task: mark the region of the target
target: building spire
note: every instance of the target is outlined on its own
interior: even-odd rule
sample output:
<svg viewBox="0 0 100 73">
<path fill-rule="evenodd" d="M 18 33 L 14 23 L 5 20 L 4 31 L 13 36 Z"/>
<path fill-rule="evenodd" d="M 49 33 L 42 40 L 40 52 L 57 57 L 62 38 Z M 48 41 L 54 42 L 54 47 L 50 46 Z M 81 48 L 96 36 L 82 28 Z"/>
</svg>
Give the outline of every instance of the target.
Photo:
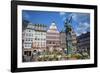
<svg viewBox="0 0 100 73">
<path fill-rule="evenodd" d="M 57 29 L 57 27 L 55 21 L 53 21 L 50 26 L 48 31 L 46 32 L 59 32 Z"/>
</svg>

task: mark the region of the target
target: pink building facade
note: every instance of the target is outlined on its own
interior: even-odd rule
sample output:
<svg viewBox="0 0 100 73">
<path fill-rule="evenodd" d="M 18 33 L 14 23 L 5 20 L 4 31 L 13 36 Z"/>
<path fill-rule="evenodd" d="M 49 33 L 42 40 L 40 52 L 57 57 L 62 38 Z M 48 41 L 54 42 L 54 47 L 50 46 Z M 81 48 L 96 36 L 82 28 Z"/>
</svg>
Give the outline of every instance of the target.
<svg viewBox="0 0 100 73">
<path fill-rule="evenodd" d="M 47 45 L 46 43 L 47 49 L 59 49 L 60 47 L 60 33 L 57 29 L 55 22 L 52 22 L 48 30 L 47 29 L 46 41 Z"/>
</svg>

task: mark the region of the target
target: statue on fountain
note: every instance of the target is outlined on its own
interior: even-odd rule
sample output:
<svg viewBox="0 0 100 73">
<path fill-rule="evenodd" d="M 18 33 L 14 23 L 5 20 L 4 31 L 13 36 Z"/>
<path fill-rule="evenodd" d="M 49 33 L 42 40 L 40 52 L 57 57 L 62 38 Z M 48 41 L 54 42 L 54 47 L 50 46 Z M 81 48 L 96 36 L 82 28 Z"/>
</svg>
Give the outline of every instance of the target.
<svg viewBox="0 0 100 73">
<path fill-rule="evenodd" d="M 71 25 L 72 17 L 71 15 L 71 17 L 65 20 L 65 28 L 66 40 L 67 52 L 68 56 L 69 54 L 73 54 L 74 53 L 74 49 L 75 47 L 73 45 L 73 36 L 72 38 L 73 35 L 72 34 L 73 30 Z"/>
</svg>

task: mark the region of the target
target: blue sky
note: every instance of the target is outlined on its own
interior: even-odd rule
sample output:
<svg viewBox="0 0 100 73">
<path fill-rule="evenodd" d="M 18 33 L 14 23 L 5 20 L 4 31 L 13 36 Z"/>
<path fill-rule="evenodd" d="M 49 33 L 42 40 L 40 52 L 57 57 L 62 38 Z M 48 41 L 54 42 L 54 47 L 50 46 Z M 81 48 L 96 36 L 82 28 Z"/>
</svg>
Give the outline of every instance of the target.
<svg viewBox="0 0 100 73">
<path fill-rule="evenodd" d="M 82 13 L 68 12 L 58 12 L 44 11 L 35 11 L 27 10 L 23 10 L 22 13 L 22 18 L 23 20 L 27 20 L 34 24 L 44 24 L 48 26 L 49 27 L 54 20 L 59 31 L 62 31 L 60 30 L 64 29 L 64 20 L 65 22 L 66 18 L 70 18 L 68 17 L 72 16 L 72 20 L 71 24 L 73 28 L 77 35 L 77 36 L 83 33 L 87 33 L 85 32 L 90 31 L 90 14 L 88 13 Z"/>
</svg>

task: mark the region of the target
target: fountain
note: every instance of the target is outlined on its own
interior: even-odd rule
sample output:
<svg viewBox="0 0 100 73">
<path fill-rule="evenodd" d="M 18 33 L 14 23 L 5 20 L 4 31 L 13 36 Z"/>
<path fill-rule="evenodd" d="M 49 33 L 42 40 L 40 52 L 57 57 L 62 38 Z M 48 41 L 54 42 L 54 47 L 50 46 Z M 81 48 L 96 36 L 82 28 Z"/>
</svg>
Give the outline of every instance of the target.
<svg viewBox="0 0 100 73">
<path fill-rule="evenodd" d="M 69 54 L 73 54 L 73 50 L 74 48 L 73 44 L 72 40 L 73 42 L 72 33 L 73 30 L 71 25 L 72 15 L 71 17 L 65 20 L 65 27 L 66 39 L 67 52 L 68 56 Z"/>
</svg>

